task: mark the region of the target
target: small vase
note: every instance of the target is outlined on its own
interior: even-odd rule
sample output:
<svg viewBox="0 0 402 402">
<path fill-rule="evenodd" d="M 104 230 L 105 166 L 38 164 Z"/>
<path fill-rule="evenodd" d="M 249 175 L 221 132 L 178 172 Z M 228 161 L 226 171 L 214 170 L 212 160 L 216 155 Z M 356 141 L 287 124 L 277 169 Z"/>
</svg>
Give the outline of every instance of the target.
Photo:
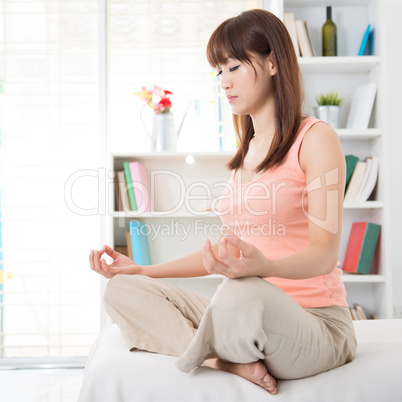
<svg viewBox="0 0 402 402">
<path fill-rule="evenodd" d="M 170 112 L 165 113 L 155 114 L 153 119 L 153 123 L 152 140 L 155 151 L 162 151 L 175 152 L 176 150 L 177 137 L 175 132 L 174 123 L 174 115 Z"/>
<path fill-rule="evenodd" d="M 315 117 L 328 123 L 332 128 L 337 129 L 339 125 L 340 106 L 329 105 L 325 105 L 323 106 L 319 106 L 314 108 Z"/>
</svg>

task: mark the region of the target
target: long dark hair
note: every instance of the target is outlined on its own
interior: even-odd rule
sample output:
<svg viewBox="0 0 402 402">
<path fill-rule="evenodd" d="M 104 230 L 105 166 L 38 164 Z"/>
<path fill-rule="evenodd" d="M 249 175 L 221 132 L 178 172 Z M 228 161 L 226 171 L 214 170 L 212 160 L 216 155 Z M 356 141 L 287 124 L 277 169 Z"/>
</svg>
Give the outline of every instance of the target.
<svg viewBox="0 0 402 402">
<path fill-rule="evenodd" d="M 262 9 L 253 9 L 242 13 L 236 17 L 230 18 L 219 25 L 212 35 L 207 46 L 207 58 L 210 65 L 214 68 L 227 62 L 229 57 L 252 65 L 251 58 L 253 54 L 264 58 L 270 55 L 277 71 L 273 78 L 275 97 L 275 134 L 270 148 L 265 158 L 256 168 L 256 172 L 262 171 L 281 164 L 286 154 L 294 142 L 301 120 L 301 109 L 303 101 L 303 91 L 299 67 L 295 51 L 289 34 L 285 26 L 274 14 Z M 237 152 L 227 166 L 232 170 L 242 166 L 255 130 L 250 115 L 233 115 L 233 121 L 236 133 L 240 144 Z"/>
</svg>

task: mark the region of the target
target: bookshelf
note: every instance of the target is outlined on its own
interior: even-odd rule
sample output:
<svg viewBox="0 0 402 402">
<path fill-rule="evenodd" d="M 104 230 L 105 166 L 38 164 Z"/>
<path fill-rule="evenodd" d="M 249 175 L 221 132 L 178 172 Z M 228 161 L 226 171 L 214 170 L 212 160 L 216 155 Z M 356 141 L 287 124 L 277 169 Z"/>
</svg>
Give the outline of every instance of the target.
<svg viewBox="0 0 402 402">
<path fill-rule="evenodd" d="M 380 0 L 352 0 L 348 2 L 334 0 L 332 4 L 334 23 L 342 22 L 338 27 L 339 57 L 322 57 L 298 58 L 304 82 L 306 103 L 303 111 L 313 116 L 313 100 L 318 92 L 336 89 L 345 99 L 340 118 L 340 127 L 337 131 L 345 154 L 353 154 L 362 159 L 371 155 L 378 156 L 380 161 L 379 179 L 373 198 L 363 203 L 345 203 L 343 227 L 339 259 L 343 259 L 351 226 L 354 221 L 370 221 L 382 225 L 379 247 L 375 256 L 371 275 L 344 274 L 343 279 L 348 295 L 349 304 L 359 303 L 364 307 L 367 315 L 375 314 L 379 319 L 393 317 L 391 290 L 392 279 L 389 258 L 389 226 L 387 222 L 386 171 L 387 167 L 383 156 L 387 134 L 382 127 L 382 110 L 383 106 L 381 84 L 383 72 L 380 50 Z M 212 153 L 189 152 L 185 153 L 112 153 L 109 157 L 109 170 L 115 171 L 122 170 L 123 161 L 139 161 L 145 165 L 149 172 L 163 171 L 168 174 L 155 175 L 155 212 L 141 214 L 110 211 L 107 232 L 110 246 L 124 244 L 124 233 L 130 219 L 137 219 L 154 227 L 164 225 L 172 230 L 175 224 L 185 226 L 189 232 L 184 242 L 180 233 L 175 233 L 150 239 L 150 251 L 153 264 L 199 250 L 206 236 L 213 242 L 220 236 L 218 232 L 212 233 L 212 229 L 219 226 L 221 220 L 212 211 L 205 212 L 206 202 L 194 200 L 188 204 L 180 201 L 180 194 L 194 195 L 193 191 L 209 188 L 213 197 L 218 196 L 222 187 L 216 184 L 226 182 L 230 174 L 224 166 L 233 154 L 220 152 Z M 293 12 L 297 18 L 307 20 L 314 45 L 320 42 L 319 35 L 325 16 L 325 7 L 320 1 L 298 0 L 272 0 L 264 3 L 282 16 L 284 12 Z M 351 130 L 345 129 L 350 103 L 355 87 L 370 82 L 376 82 L 379 88 L 368 130 Z M 167 280 L 207 296 L 211 296 L 222 278 L 218 276 L 200 278 Z M 356 56 L 364 30 L 369 22 L 376 28 L 374 56 Z M 109 205 L 114 205 L 114 191 L 109 193 Z M 191 154 L 195 161 L 189 164 L 185 159 Z M 199 185 L 201 178 L 204 187 Z M 110 180 L 113 189 L 113 179 Z M 347 23 L 356 20 L 353 24 Z"/>
<path fill-rule="evenodd" d="M 383 60 L 381 54 L 381 46 L 385 39 L 381 35 L 381 29 L 384 3 L 378 0 L 335 0 L 328 4 L 332 6 L 333 20 L 337 24 L 338 36 L 338 57 L 320 57 L 298 58 L 305 86 L 305 112 L 312 115 L 315 95 L 320 92 L 335 90 L 346 99 L 341 110 L 339 129 L 337 131 L 345 154 L 354 154 L 362 160 L 368 156 L 378 156 L 380 163 L 379 177 L 373 199 L 362 203 L 345 203 L 341 244 L 339 258 L 341 262 L 345 253 L 350 229 L 353 222 L 362 221 L 370 221 L 382 225 L 379 248 L 378 246 L 370 275 L 343 274 L 343 279 L 347 291 L 349 304 L 358 303 L 362 304 L 368 316 L 373 314 L 380 318 L 392 318 L 391 275 L 388 214 L 389 202 L 386 196 L 387 164 L 384 151 L 388 133 L 383 130 L 384 98 L 382 81 L 384 74 Z M 326 17 L 325 12 L 325 4 L 317 0 L 273 0 L 265 2 L 266 6 L 278 7 L 280 17 L 287 12 L 293 12 L 295 19 L 305 20 L 308 25 L 312 42 L 318 56 L 321 55 L 321 29 Z M 378 88 L 377 95 L 368 130 L 351 130 L 345 129 L 350 104 L 355 88 L 370 82 L 376 83 Z M 357 56 L 363 34 L 369 22 L 374 29 L 373 56 Z"/>
</svg>

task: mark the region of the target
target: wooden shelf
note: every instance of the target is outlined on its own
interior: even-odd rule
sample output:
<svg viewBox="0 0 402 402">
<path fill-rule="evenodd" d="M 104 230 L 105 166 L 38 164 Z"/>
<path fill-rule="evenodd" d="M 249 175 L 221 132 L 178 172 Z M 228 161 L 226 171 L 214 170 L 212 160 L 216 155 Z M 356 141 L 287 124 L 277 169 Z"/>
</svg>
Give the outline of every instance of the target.
<svg viewBox="0 0 402 402">
<path fill-rule="evenodd" d="M 343 273 L 342 278 L 343 282 L 348 283 L 385 283 L 385 276 L 381 275 L 375 275 L 351 274 Z"/>
<path fill-rule="evenodd" d="M 111 157 L 115 159 L 125 159 L 129 158 L 138 159 L 146 158 L 148 160 L 156 160 L 160 161 L 167 160 L 178 160 L 183 159 L 185 160 L 188 156 L 192 156 L 196 159 L 204 160 L 213 159 L 229 159 L 235 154 L 232 152 L 159 152 L 139 153 L 115 152 L 111 153 Z"/>
<path fill-rule="evenodd" d="M 368 201 L 360 203 L 354 202 L 345 202 L 344 205 L 344 209 L 379 209 L 383 208 L 383 202 L 381 201 Z"/>
<path fill-rule="evenodd" d="M 374 128 L 370 128 L 370 129 L 363 130 L 341 129 L 336 129 L 336 131 L 339 137 L 342 141 L 347 140 L 345 141 L 352 140 L 371 140 L 376 139 L 382 136 L 382 131 L 379 129 Z"/>
<path fill-rule="evenodd" d="M 302 57 L 298 58 L 300 68 L 303 74 L 324 74 L 333 73 L 337 74 L 350 73 L 368 73 L 378 66 L 380 65 L 380 57 L 376 56 L 338 56 L 334 57 Z"/>
</svg>

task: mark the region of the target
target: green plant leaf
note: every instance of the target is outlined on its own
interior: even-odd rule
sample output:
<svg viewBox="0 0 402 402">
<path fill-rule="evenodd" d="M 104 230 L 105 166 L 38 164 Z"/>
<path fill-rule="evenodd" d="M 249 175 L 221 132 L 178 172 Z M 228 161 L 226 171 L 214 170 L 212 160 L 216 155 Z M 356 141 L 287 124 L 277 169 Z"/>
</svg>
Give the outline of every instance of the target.
<svg viewBox="0 0 402 402">
<path fill-rule="evenodd" d="M 317 96 L 316 97 L 316 101 L 319 107 L 320 106 L 331 105 L 336 106 L 340 106 L 343 102 L 343 98 L 339 97 L 338 92 L 334 91 L 326 93 L 322 93 Z"/>
</svg>

